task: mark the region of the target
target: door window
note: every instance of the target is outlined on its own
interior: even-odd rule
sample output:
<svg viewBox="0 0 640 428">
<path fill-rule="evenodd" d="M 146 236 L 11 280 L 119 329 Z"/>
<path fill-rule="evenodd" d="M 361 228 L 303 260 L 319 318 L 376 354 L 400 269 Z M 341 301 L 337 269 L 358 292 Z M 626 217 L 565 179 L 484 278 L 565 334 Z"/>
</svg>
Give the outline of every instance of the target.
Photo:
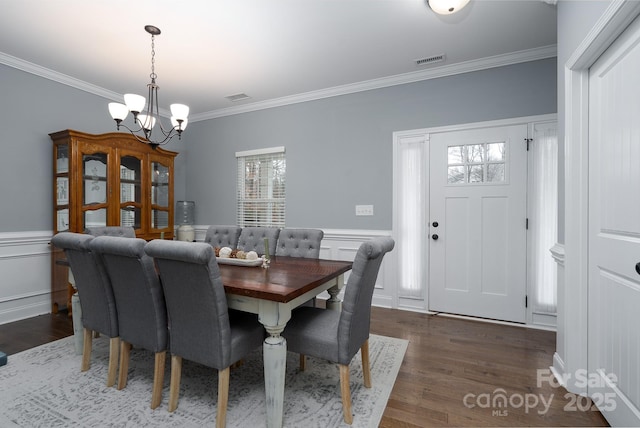
<svg viewBox="0 0 640 428">
<path fill-rule="evenodd" d="M 447 173 L 448 171 L 447 184 L 493 183 L 505 181 L 505 168 L 506 158 L 505 154 L 506 146 L 505 142 L 487 142 L 478 144 L 470 144 L 449 146 L 447 160 L 448 164 Z"/>
</svg>

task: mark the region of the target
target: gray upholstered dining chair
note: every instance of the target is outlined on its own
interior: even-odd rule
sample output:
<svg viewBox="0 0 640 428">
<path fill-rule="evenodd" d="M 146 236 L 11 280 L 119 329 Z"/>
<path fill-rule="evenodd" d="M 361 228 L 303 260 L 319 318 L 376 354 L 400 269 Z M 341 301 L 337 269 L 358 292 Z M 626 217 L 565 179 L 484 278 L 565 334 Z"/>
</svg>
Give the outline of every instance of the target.
<svg viewBox="0 0 640 428">
<path fill-rule="evenodd" d="M 254 251 L 260 256 L 264 255 L 264 238 L 268 239 L 269 256 L 275 255 L 277 242 L 280 231 L 280 229 L 276 227 L 246 227 L 242 229 L 239 238 L 237 248 L 246 252 L 250 251 Z"/>
<path fill-rule="evenodd" d="M 232 249 L 237 248 L 239 238 L 242 228 L 237 226 L 210 225 L 205 235 L 204 242 L 209 244 L 214 247 L 228 247 Z"/>
<path fill-rule="evenodd" d="M 90 235 L 70 232 L 62 232 L 54 235 L 51 242 L 54 246 L 63 250 L 73 273 L 79 296 L 82 300 L 83 348 L 81 371 L 87 371 L 90 367 L 93 332 L 100 333 L 110 338 L 110 347 L 107 380 L 107 387 L 114 385 L 116 377 L 118 364 L 119 343 L 118 316 L 115 301 L 111 284 L 100 259 L 96 258 L 89 248 L 94 237 Z"/>
<path fill-rule="evenodd" d="M 339 367 L 344 422 L 350 425 L 353 420 L 349 379 L 349 364 L 360 348 L 361 353 L 364 383 L 365 387 L 371 387 L 368 347 L 371 302 L 375 284 L 381 263 L 385 254 L 393 249 L 394 243 L 392 238 L 380 237 L 363 243 L 358 249 L 346 287 L 341 311 L 309 307 L 305 306 L 295 309 L 282 334 L 287 341 L 288 350 L 305 355 L 309 355 L 338 363 Z M 303 363 L 300 369 L 304 369 Z"/>
<path fill-rule="evenodd" d="M 304 229 L 284 228 L 279 233 L 275 255 L 278 256 L 285 256 L 305 258 L 319 258 L 321 242 L 325 233 L 319 229 Z"/>
<path fill-rule="evenodd" d="M 131 346 L 135 346 L 155 353 L 155 365 L 151 404 L 151 408 L 155 409 L 161 403 L 164 378 L 166 355 L 169 341 L 168 332 L 167 313 L 163 290 L 152 259 L 143 251 L 147 241 L 142 239 L 107 236 L 98 236 L 90 244 L 91 251 L 97 256 L 101 258 L 112 285 L 118 316 L 118 323 L 120 338 L 120 365 L 117 389 L 123 389 L 127 382 Z"/>
<path fill-rule="evenodd" d="M 95 236 L 110 236 L 121 237 L 134 238 L 136 237 L 134 228 L 129 226 L 101 226 L 99 227 L 90 227 L 85 229 L 85 233 Z"/>
<path fill-rule="evenodd" d="M 279 233 L 275 255 L 278 256 L 284 256 L 306 258 L 319 258 L 321 242 L 325 233 L 319 229 L 304 229 L 284 228 Z M 302 304 L 306 306 L 316 306 L 316 297 Z"/>
<path fill-rule="evenodd" d="M 153 257 L 159 270 L 168 312 L 171 341 L 171 373 L 169 411 L 173 412 L 177 407 L 183 358 L 218 370 L 218 398 L 216 424 L 219 428 L 225 426 L 231 365 L 243 358 L 252 350 L 262 345 L 264 337 L 264 327 L 257 321 L 257 315 L 228 310 L 225 292 L 213 248 L 210 244 L 159 240 L 152 240 L 145 247 L 146 253 Z"/>
</svg>

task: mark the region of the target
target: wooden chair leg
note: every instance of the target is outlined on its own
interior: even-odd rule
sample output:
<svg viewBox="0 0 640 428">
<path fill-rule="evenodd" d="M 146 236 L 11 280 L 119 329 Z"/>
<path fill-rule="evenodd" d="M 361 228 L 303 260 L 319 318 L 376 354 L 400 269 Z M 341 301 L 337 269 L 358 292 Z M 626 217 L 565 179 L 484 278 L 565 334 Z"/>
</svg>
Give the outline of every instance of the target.
<svg viewBox="0 0 640 428">
<path fill-rule="evenodd" d="M 306 357 L 304 354 L 300 354 L 300 371 L 305 371 L 306 369 Z"/>
<path fill-rule="evenodd" d="M 371 389 L 371 376 L 370 371 L 369 352 L 368 339 L 363 344 L 361 348 L 361 354 L 362 366 L 363 374 L 364 386 Z"/>
<path fill-rule="evenodd" d="M 87 371 L 90 367 L 90 363 L 92 347 L 92 331 L 85 327 L 83 331 L 83 353 L 81 367 L 81 371 Z"/>
<path fill-rule="evenodd" d="M 217 407 L 216 428 L 224 428 L 226 425 L 226 415 L 227 411 L 229 390 L 230 373 L 230 369 L 228 366 L 226 369 L 218 371 L 218 400 Z"/>
<path fill-rule="evenodd" d="M 131 348 L 130 344 L 122 340 L 121 339 L 120 346 L 120 350 L 119 375 L 118 380 L 117 389 L 120 390 L 126 387 L 128 378 L 128 371 L 130 359 L 130 352 Z"/>
<path fill-rule="evenodd" d="M 118 368 L 118 364 L 119 348 L 120 340 L 118 337 L 110 338 L 110 343 L 109 362 L 107 380 L 107 387 L 111 387 L 115 384 Z"/>
<path fill-rule="evenodd" d="M 152 395 L 151 408 L 153 409 L 157 408 L 160 404 L 162 400 L 162 392 L 164 380 L 165 365 L 166 357 L 166 351 L 155 353 L 154 378 L 153 387 L 152 391 Z"/>
<path fill-rule="evenodd" d="M 351 401 L 349 371 L 349 366 L 340 364 L 339 366 L 340 372 L 340 377 L 341 393 L 343 409 L 343 418 L 345 423 L 351 425 L 353 421 L 353 417 L 351 407 Z"/>
<path fill-rule="evenodd" d="M 182 357 L 176 355 L 172 355 L 171 362 L 170 390 L 169 402 L 168 407 L 168 411 L 171 412 L 175 411 L 178 405 L 178 400 L 179 394 L 181 373 L 182 361 Z"/>
</svg>

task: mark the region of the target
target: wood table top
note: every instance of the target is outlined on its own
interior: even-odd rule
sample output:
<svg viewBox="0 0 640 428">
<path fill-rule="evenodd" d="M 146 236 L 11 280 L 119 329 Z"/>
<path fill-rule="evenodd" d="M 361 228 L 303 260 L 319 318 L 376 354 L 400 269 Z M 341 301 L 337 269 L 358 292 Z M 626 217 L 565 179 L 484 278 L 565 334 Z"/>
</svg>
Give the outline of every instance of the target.
<svg viewBox="0 0 640 428">
<path fill-rule="evenodd" d="M 218 264 L 224 286 L 227 293 L 286 303 L 307 292 L 343 274 L 352 268 L 352 262 L 346 261 L 311 259 L 277 256 L 273 256 L 269 268 L 243 266 L 224 264 Z"/>
</svg>

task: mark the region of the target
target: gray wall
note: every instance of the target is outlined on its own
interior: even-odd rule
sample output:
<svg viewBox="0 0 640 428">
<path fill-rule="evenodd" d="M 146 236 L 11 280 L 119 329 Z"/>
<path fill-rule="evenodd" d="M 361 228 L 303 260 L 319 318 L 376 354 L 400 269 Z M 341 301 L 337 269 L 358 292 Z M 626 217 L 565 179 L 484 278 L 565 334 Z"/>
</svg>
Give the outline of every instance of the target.
<svg viewBox="0 0 640 428">
<path fill-rule="evenodd" d="M 92 133 L 115 132 L 115 124 L 108 113 L 107 104 L 110 100 L 0 64 L 0 123 L 2 131 L 0 146 L 0 232 L 52 230 L 53 179 L 52 174 L 52 144 L 48 134 L 59 130 L 70 129 Z M 177 156 L 176 199 L 184 197 L 185 179 L 184 175 L 186 156 Z M 168 149 L 178 151 L 182 143 L 173 143 Z"/>
<path fill-rule="evenodd" d="M 610 3 L 610 1 L 590 1 L 558 1 L 557 26 L 557 39 L 558 51 L 557 55 L 558 97 L 558 130 L 559 152 L 559 207 L 558 242 L 564 243 L 565 231 L 565 225 L 564 152 L 565 120 L 565 107 L 564 90 L 565 68 L 566 62 L 584 39 Z"/>
<path fill-rule="evenodd" d="M 357 229 L 390 230 L 392 226 L 392 132 L 397 131 L 551 113 L 556 113 L 556 62 L 554 58 L 458 75 L 214 119 L 190 124 L 186 134 L 187 155 L 186 198 L 196 201 L 196 224 L 236 224 L 235 190 L 236 172 L 235 151 L 281 146 L 287 147 L 287 225 L 336 229 Z M 375 216 L 370 217 L 355 217 L 355 204 L 373 204 Z"/>
<path fill-rule="evenodd" d="M 165 148 L 181 152 L 176 161 L 176 200 L 187 199 L 196 201 L 196 220 L 198 224 L 235 223 L 236 151 L 285 145 L 287 152 L 287 225 L 292 226 L 357 229 L 392 229 L 392 135 L 394 131 L 550 113 L 556 112 L 556 60 L 549 59 L 308 102 L 194 123 L 190 124 L 182 141 L 173 142 Z M 0 232 L 50 230 L 52 226 L 52 151 L 49 133 L 69 128 L 91 133 L 114 132 L 115 126 L 109 116 L 104 98 L 0 64 L 0 123 L 3 129 L 0 162 L 0 198 L 2 202 Z M 374 204 L 374 217 L 355 217 L 355 204 Z"/>
</svg>

